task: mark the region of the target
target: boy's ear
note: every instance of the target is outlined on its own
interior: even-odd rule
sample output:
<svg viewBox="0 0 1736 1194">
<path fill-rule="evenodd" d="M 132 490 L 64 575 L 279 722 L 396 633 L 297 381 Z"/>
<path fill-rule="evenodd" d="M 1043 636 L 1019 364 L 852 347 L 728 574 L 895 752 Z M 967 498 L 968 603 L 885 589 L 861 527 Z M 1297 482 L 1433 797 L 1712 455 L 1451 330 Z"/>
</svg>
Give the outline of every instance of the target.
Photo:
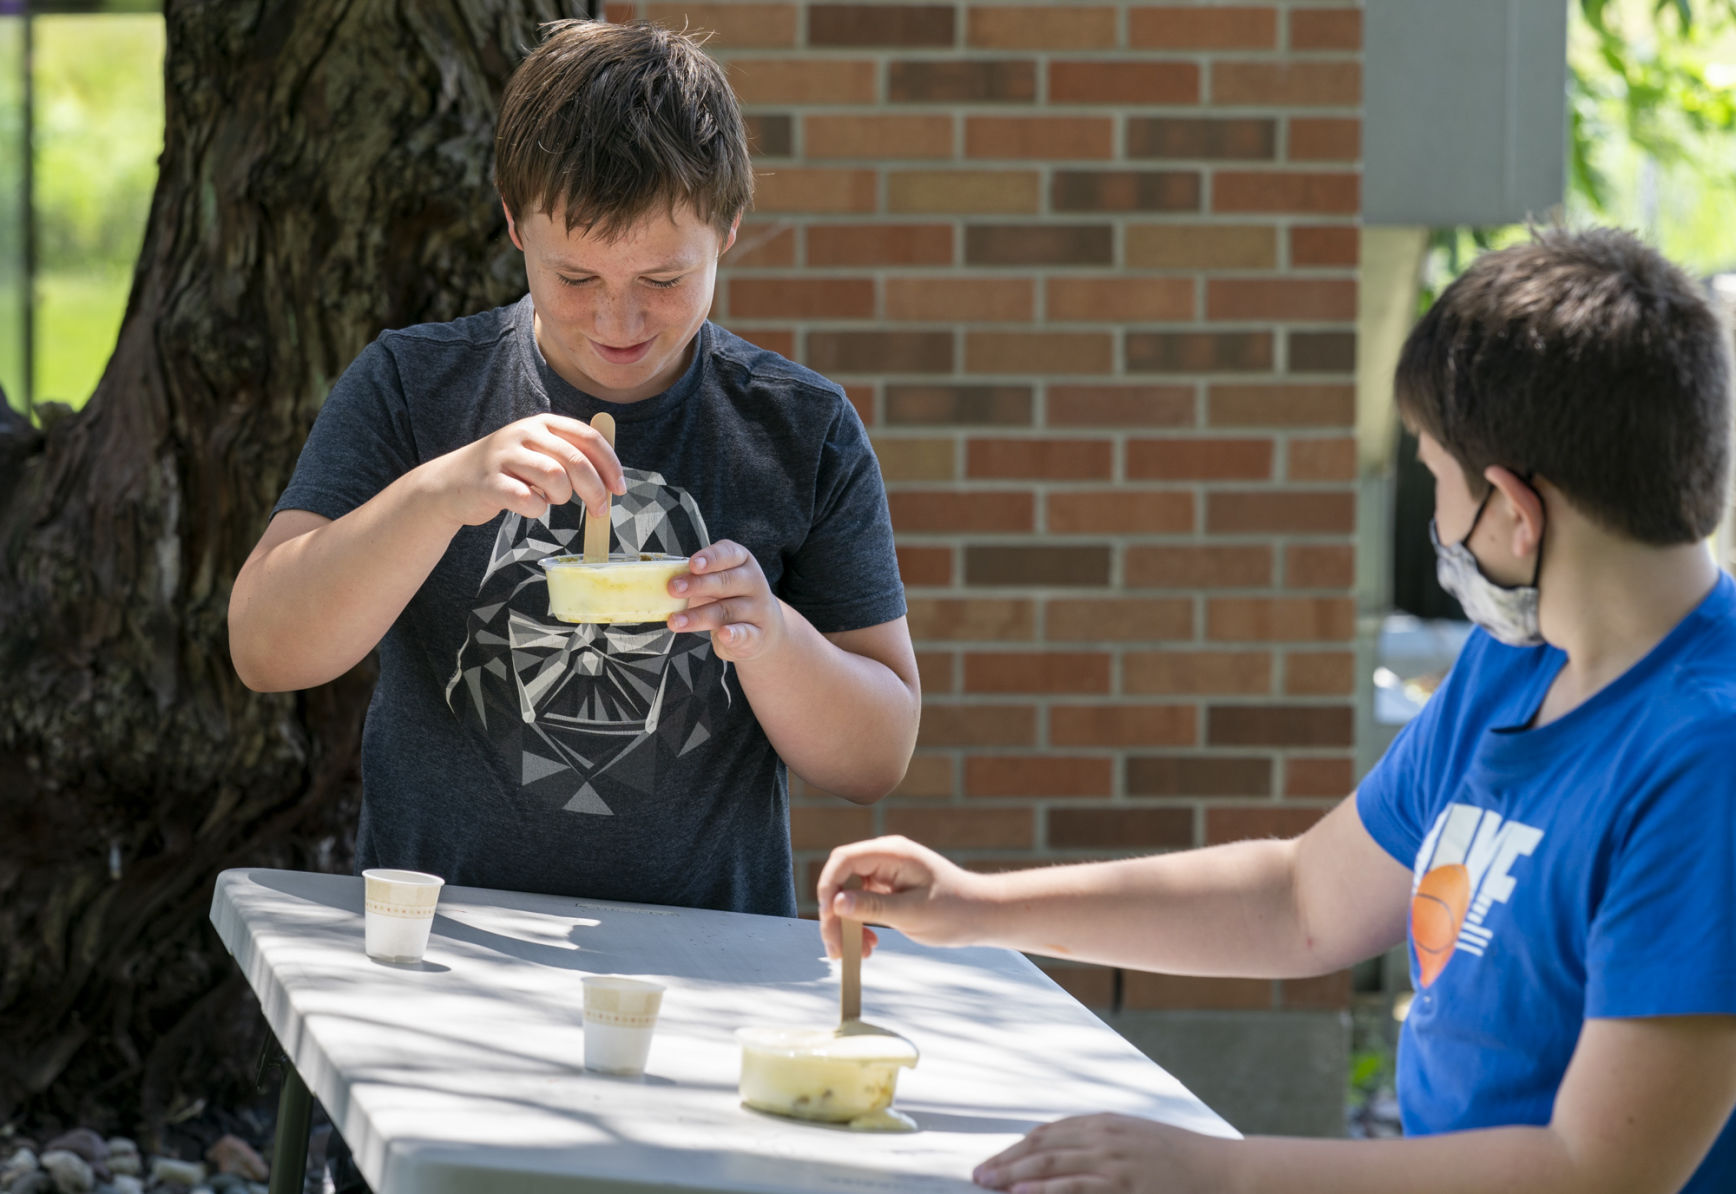
<svg viewBox="0 0 1736 1194">
<path fill-rule="evenodd" d="M 724 256 L 735 242 L 742 217 L 738 214 L 733 221 L 719 251 L 718 257 Z"/>
<path fill-rule="evenodd" d="M 517 232 L 513 213 L 503 197 L 501 203 L 508 225 L 509 236 L 516 247 L 523 253 L 524 247 Z"/>
<path fill-rule="evenodd" d="M 1510 549 L 1516 557 L 1525 558 L 1539 549 L 1544 531 L 1546 513 L 1540 493 L 1529 483 L 1510 470 L 1497 466 L 1489 466 L 1483 475 L 1501 494 L 1510 513 L 1511 523 Z"/>
</svg>

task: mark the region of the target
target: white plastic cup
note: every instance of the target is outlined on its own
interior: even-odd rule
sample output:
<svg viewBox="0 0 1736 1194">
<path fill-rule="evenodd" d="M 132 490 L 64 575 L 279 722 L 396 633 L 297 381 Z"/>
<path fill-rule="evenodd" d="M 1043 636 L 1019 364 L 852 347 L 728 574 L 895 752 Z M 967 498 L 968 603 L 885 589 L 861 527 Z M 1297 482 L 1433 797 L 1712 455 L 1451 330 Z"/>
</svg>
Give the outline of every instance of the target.
<svg viewBox="0 0 1736 1194">
<path fill-rule="evenodd" d="M 616 976 L 585 976 L 583 980 L 583 999 L 585 1068 L 601 1073 L 632 1076 L 642 1074 L 645 1067 L 661 1002 L 664 987 L 654 982 Z"/>
<path fill-rule="evenodd" d="M 415 871 L 391 869 L 371 869 L 363 872 L 365 887 L 364 917 L 365 949 L 368 956 L 380 961 L 399 963 L 419 963 L 425 952 L 443 880 L 440 876 Z"/>
</svg>

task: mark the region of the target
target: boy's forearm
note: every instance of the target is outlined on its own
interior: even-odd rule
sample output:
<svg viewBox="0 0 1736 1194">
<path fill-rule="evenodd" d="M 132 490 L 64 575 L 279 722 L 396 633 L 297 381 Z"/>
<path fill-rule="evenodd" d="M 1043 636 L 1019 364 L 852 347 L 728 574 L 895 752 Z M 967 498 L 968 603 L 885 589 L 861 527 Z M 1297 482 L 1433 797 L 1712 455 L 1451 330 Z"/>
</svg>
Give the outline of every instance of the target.
<svg viewBox="0 0 1736 1194">
<path fill-rule="evenodd" d="M 858 803 L 870 803 L 887 794 L 903 777 L 915 746 L 921 700 L 915 688 L 884 663 L 837 647 L 787 604 L 783 608 L 786 635 L 776 654 L 735 664 L 742 688 L 769 740 L 791 770 L 816 787 Z"/>
<path fill-rule="evenodd" d="M 259 691 L 287 691 L 317 686 L 341 675 L 371 652 L 440 559 L 458 528 L 429 513 L 420 499 L 418 475 L 412 471 L 348 515 L 276 544 L 248 561 L 237 577 L 231 599 L 229 618 L 231 656 L 244 682 Z"/>
</svg>

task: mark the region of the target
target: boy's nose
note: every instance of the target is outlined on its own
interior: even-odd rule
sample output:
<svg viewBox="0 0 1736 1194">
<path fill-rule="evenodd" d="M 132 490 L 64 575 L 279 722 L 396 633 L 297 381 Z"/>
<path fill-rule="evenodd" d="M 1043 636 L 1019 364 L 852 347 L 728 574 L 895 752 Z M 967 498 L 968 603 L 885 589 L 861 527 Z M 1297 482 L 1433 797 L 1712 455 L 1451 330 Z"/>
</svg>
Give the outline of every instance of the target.
<svg viewBox="0 0 1736 1194">
<path fill-rule="evenodd" d="M 598 339 L 614 347 L 626 348 L 645 339 L 643 331 L 644 323 L 642 309 L 627 296 L 606 296 L 602 299 L 596 312 L 596 326 Z"/>
</svg>

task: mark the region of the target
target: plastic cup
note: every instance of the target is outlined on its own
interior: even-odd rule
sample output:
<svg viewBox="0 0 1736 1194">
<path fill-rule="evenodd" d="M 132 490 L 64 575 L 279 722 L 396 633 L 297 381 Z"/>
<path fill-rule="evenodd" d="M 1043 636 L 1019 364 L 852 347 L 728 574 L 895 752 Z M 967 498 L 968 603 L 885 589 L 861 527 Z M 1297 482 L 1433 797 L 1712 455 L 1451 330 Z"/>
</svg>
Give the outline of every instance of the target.
<svg viewBox="0 0 1736 1194">
<path fill-rule="evenodd" d="M 654 982 L 616 976 L 586 976 L 583 981 L 585 1068 L 601 1073 L 632 1076 L 643 1074 L 665 987 Z"/>
<path fill-rule="evenodd" d="M 563 622 L 597 624 L 661 622 L 687 607 L 687 599 L 670 597 L 666 588 L 671 580 L 690 571 L 688 557 L 646 553 L 631 555 L 613 554 L 607 562 L 586 563 L 582 556 L 570 555 L 544 558 L 539 562 L 546 575 L 550 615 Z"/>
<path fill-rule="evenodd" d="M 372 869 L 362 872 L 365 884 L 364 922 L 366 954 L 376 960 L 397 963 L 418 963 L 424 954 L 443 881 L 441 877 L 422 872 L 392 869 Z"/>
</svg>

